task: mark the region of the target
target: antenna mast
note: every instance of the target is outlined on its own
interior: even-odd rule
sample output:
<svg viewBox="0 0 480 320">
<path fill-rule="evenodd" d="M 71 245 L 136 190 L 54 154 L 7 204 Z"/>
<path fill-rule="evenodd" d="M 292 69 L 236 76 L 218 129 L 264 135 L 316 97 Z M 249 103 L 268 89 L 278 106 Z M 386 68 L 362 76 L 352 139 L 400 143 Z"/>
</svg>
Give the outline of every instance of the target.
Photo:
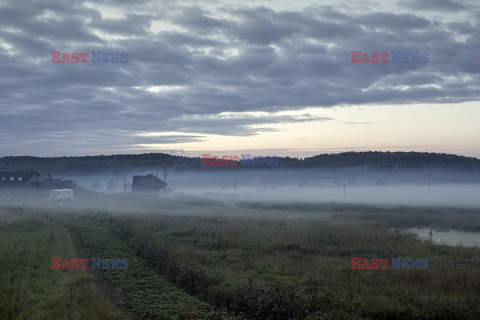
<svg viewBox="0 0 480 320">
<path fill-rule="evenodd" d="M 124 160 L 124 191 L 126 194 L 127 190 L 125 189 L 127 189 L 126 174 L 126 164 Z"/>
<path fill-rule="evenodd" d="M 167 182 L 166 181 L 166 175 L 167 177 L 166 172 L 166 165 L 165 162 L 163 167 L 164 173 L 164 189 L 166 189 Z"/>
</svg>

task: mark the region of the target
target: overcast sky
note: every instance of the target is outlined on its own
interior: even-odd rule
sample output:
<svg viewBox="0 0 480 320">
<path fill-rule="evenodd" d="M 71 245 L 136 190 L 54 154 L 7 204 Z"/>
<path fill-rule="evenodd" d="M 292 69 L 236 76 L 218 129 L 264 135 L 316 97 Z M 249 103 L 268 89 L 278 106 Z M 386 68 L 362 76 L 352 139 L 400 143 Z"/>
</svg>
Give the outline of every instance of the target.
<svg viewBox="0 0 480 320">
<path fill-rule="evenodd" d="M 478 1 L 428 0 L 379 1 L 190 1 L 106 1 L 0 0 L 0 155 L 86 155 L 164 151 L 177 154 L 198 155 L 207 151 L 217 155 L 247 152 L 258 155 L 305 155 L 353 150 L 385 150 L 446 152 L 480 157 L 480 6 Z M 415 64 L 351 64 L 351 51 L 374 52 L 428 52 L 428 62 Z M 52 63 L 51 51 L 80 52 L 128 53 L 128 63 L 89 63 Z"/>
</svg>

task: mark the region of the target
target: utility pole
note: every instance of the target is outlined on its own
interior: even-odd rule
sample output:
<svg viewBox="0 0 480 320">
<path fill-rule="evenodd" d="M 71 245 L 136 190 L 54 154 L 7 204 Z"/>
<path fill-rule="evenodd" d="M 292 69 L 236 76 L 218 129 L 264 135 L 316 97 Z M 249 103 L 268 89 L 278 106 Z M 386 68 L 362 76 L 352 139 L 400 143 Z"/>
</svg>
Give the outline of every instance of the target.
<svg viewBox="0 0 480 320">
<path fill-rule="evenodd" d="M 428 177 L 428 184 L 429 194 L 431 190 L 431 175 L 429 172 Z"/>
<path fill-rule="evenodd" d="M 163 167 L 164 175 L 164 189 L 166 189 L 166 166 L 165 162 Z"/>
<path fill-rule="evenodd" d="M 163 194 L 164 201 L 164 205 L 166 205 L 166 191 L 167 187 L 166 176 L 167 178 L 166 171 L 166 166 L 165 161 L 163 166 L 164 176 L 164 196 Z"/>
<path fill-rule="evenodd" d="M 128 192 L 127 191 L 127 187 L 126 176 L 126 164 L 124 160 L 124 193 Z"/>
</svg>

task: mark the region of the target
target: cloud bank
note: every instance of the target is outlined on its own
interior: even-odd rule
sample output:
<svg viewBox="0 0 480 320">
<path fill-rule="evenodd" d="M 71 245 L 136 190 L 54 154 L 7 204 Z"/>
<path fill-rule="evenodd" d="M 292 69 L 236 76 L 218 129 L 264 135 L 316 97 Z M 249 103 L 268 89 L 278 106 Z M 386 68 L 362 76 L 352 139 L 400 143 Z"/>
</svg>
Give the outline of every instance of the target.
<svg viewBox="0 0 480 320">
<path fill-rule="evenodd" d="M 204 134 L 255 135 L 263 131 L 262 124 L 332 120 L 301 113 L 307 107 L 326 108 L 339 105 L 434 103 L 451 103 L 480 100 L 480 9 L 473 2 L 437 1 L 401 1 L 396 4 L 397 12 L 377 9 L 370 4 L 369 10 L 342 6 L 305 5 L 304 9 L 278 10 L 266 0 L 262 6 L 233 4 L 228 1 L 184 1 L 180 3 L 165 1 L 112 1 L 86 2 L 29 0 L 20 2 L 0 1 L 0 143 L 5 153 L 32 154 L 42 149 L 54 154 L 103 153 L 136 151 L 139 145 L 201 141 Z M 364 52 L 428 52 L 428 64 L 351 64 L 351 53 L 354 49 Z M 128 64 L 51 64 L 51 51 L 69 52 L 128 52 Z M 181 132 L 185 134 L 165 136 L 143 134 L 150 132 Z M 299 116 L 282 116 L 281 110 L 299 110 Z M 261 115 L 250 116 L 261 110 Z"/>
</svg>

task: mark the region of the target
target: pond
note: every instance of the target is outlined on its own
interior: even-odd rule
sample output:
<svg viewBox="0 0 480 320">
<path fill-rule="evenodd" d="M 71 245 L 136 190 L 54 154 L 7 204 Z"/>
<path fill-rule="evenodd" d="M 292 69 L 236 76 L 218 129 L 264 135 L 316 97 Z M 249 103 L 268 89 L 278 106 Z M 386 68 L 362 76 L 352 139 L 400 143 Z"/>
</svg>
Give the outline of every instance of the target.
<svg viewBox="0 0 480 320">
<path fill-rule="evenodd" d="M 419 228 L 416 227 L 403 230 L 401 233 L 407 234 L 416 234 L 419 239 L 426 240 L 431 240 L 435 244 L 444 244 L 452 246 L 476 247 L 480 247 L 480 232 L 471 232 L 454 230 L 444 231 L 440 231 L 432 230 L 432 232 L 430 228 Z M 430 231 L 433 233 L 430 235 Z"/>
</svg>

